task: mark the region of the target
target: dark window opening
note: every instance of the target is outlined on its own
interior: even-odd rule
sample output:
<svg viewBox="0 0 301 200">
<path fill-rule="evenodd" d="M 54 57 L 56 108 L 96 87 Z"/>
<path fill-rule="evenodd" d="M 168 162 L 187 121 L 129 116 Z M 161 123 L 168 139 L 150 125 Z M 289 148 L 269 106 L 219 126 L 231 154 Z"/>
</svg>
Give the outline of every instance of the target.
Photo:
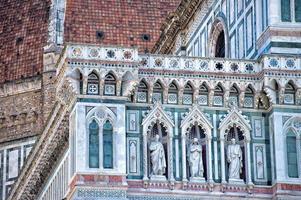
<svg viewBox="0 0 301 200">
<path fill-rule="evenodd" d="M 225 56 L 225 42 L 224 31 L 223 31 L 219 34 L 216 44 L 215 53 L 215 57 L 217 57 L 224 58 Z"/>
</svg>

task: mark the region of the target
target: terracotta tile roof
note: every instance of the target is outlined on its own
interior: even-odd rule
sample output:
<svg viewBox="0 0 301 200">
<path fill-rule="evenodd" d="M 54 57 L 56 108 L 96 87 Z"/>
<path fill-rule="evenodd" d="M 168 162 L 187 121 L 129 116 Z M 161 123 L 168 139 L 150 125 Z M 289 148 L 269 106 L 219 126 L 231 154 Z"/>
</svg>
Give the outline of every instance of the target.
<svg viewBox="0 0 301 200">
<path fill-rule="evenodd" d="M 65 22 L 65 42 L 92 43 L 109 45 L 132 46 L 139 46 L 141 51 L 147 49 L 150 51 L 161 33 L 160 28 L 165 19 L 170 12 L 175 11 L 181 0 L 101 0 L 67 0 L 67 8 Z M 104 31 L 104 39 L 102 40 L 97 39 L 96 35 L 96 31 Z M 150 41 L 142 41 L 142 34 L 146 34 L 150 36 Z"/>
<path fill-rule="evenodd" d="M 176 9 L 181 0 L 80 0 L 66 0 L 65 33 L 65 42 L 88 43 L 125 46 L 139 46 L 141 51 L 152 49 L 161 32 L 160 30 L 161 26 L 168 14 Z M 50 0 L 1 0 L 0 7 L 0 83 L 7 81 L 19 79 L 23 77 L 30 77 L 42 72 L 42 65 L 43 47 L 46 45 L 47 39 L 48 18 L 50 5 Z M 96 38 L 96 31 L 104 31 L 104 39 L 100 40 Z M 146 34 L 150 36 L 150 40 L 146 41 L 142 40 L 142 34 Z"/>
<path fill-rule="evenodd" d="M 19 79 L 22 77 L 30 77 L 42 71 L 42 63 L 43 47 L 46 43 L 48 15 L 49 11 L 50 0 L 24 0 L 20 1 L 16 0 L 1 0 L 0 7 L 0 83 L 11 80 Z"/>
</svg>

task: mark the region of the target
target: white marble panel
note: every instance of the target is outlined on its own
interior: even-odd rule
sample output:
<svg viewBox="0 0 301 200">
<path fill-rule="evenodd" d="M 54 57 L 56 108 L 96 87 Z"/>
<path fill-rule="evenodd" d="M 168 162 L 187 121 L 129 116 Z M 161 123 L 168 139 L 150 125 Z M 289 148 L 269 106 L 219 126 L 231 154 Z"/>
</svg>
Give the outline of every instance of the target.
<svg viewBox="0 0 301 200">
<path fill-rule="evenodd" d="M 8 167 L 7 178 L 9 179 L 16 178 L 18 176 L 20 164 L 20 153 L 19 149 L 16 149 L 12 150 L 8 150 L 7 155 L 8 164 L 7 162 Z"/>
</svg>

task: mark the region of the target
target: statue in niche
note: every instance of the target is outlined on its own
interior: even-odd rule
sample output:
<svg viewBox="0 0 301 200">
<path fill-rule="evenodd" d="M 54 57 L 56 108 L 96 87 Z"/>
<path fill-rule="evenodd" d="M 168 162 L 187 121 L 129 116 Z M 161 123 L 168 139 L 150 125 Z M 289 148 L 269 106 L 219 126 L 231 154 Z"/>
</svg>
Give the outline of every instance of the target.
<svg viewBox="0 0 301 200">
<path fill-rule="evenodd" d="M 228 147 L 227 152 L 227 158 L 229 165 L 229 169 L 228 173 L 229 175 L 229 179 L 240 179 L 240 174 L 242 171 L 242 165 L 243 167 L 242 160 L 242 152 L 240 147 L 236 142 L 235 138 L 233 138 L 231 139 L 231 143 Z"/>
<path fill-rule="evenodd" d="M 149 147 L 151 160 L 152 168 L 152 175 L 158 176 L 162 176 L 165 172 L 166 168 L 166 164 L 164 148 L 161 142 L 159 142 L 159 136 L 157 133 L 155 136 L 155 140 L 152 142 L 151 143 Z"/>
<path fill-rule="evenodd" d="M 202 147 L 199 143 L 197 138 L 194 138 L 192 144 L 190 145 L 189 156 L 189 161 L 191 178 L 199 177 L 203 177 L 204 170 L 202 156 Z"/>
</svg>

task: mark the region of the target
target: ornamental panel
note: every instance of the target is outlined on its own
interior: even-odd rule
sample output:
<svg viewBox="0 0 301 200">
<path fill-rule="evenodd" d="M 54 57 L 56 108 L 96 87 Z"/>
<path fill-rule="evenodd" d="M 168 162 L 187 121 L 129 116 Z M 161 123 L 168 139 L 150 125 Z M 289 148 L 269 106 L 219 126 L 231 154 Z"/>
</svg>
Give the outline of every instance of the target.
<svg viewBox="0 0 301 200">
<path fill-rule="evenodd" d="M 105 95 L 115 95 L 115 85 L 105 85 Z"/>
<path fill-rule="evenodd" d="M 145 103 L 147 103 L 147 93 L 145 92 L 138 92 L 137 96 L 138 98 L 138 102 Z"/>
<path fill-rule="evenodd" d="M 267 174 L 266 157 L 266 149 L 265 144 L 254 144 L 253 147 L 254 165 L 254 167 L 255 181 L 260 182 L 266 182 L 267 180 Z"/>
<path fill-rule="evenodd" d="M 133 110 L 128 110 L 127 113 L 127 132 L 135 133 L 139 133 L 139 111 Z"/>
<path fill-rule="evenodd" d="M 244 100 L 244 107 L 249 108 L 253 108 L 254 106 L 253 104 L 254 100 L 253 102 L 253 97 L 245 97 Z"/>
<path fill-rule="evenodd" d="M 171 104 L 177 104 L 177 94 L 173 93 L 169 93 L 171 94 L 168 94 L 168 103 Z"/>
<path fill-rule="evenodd" d="M 160 102 L 162 102 L 162 94 L 160 93 L 153 93 L 153 103 Z"/>
<path fill-rule="evenodd" d="M 252 134 L 254 139 L 265 139 L 264 121 L 264 118 L 263 117 L 255 116 L 256 117 L 252 117 L 252 127 L 253 125 L 252 129 L 253 134 Z"/>
<path fill-rule="evenodd" d="M 294 94 L 285 94 L 284 97 L 284 103 L 287 104 L 294 104 Z"/>
<path fill-rule="evenodd" d="M 192 104 L 192 95 L 190 94 L 184 94 L 183 97 L 183 104 L 188 105 Z"/>
<path fill-rule="evenodd" d="M 128 174 L 133 175 L 140 175 L 140 142 L 139 138 L 135 138 L 131 137 L 132 138 L 127 138 L 127 170 Z"/>
<path fill-rule="evenodd" d="M 208 96 L 206 95 L 199 95 L 198 100 L 198 104 L 201 105 L 208 105 Z"/>
<path fill-rule="evenodd" d="M 88 83 L 88 94 L 94 95 L 98 94 L 99 88 L 98 89 L 98 84 L 92 83 Z"/>
<path fill-rule="evenodd" d="M 223 106 L 223 96 L 214 96 L 213 101 L 213 105 L 218 106 Z"/>
</svg>

